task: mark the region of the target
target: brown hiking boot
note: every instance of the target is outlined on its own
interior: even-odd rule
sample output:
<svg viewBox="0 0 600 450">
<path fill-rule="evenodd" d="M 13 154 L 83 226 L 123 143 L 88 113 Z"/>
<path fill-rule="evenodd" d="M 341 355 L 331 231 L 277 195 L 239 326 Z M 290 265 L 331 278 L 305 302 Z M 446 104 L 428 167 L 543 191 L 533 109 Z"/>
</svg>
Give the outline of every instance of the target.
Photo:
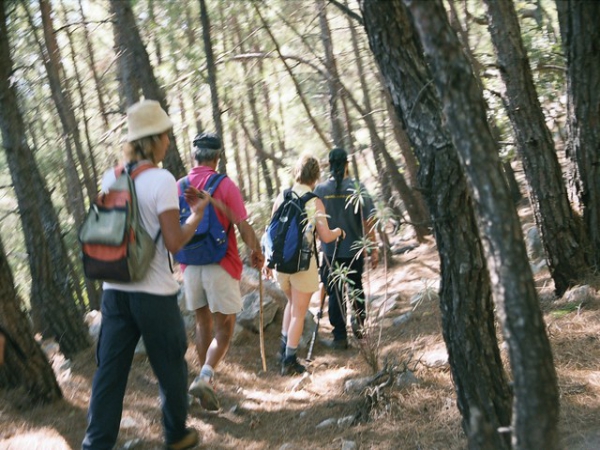
<svg viewBox="0 0 600 450">
<path fill-rule="evenodd" d="M 178 441 L 174 443 L 166 445 L 168 450 L 182 450 L 189 449 L 196 446 L 199 442 L 199 438 L 198 433 L 195 429 L 188 428 L 184 437 Z"/>
</svg>

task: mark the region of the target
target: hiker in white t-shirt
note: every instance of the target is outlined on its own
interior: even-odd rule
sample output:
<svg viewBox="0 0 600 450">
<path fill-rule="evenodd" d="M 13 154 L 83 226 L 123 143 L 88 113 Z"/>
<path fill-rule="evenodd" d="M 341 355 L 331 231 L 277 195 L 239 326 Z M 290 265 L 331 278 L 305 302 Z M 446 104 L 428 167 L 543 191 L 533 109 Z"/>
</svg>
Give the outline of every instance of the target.
<svg viewBox="0 0 600 450">
<path fill-rule="evenodd" d="M 152 168 L 143 171 L 134 180 L 142 224 L 151 237 L 160 234 L 156 244 L 156 251 L 147 273 L 142 280 L 130 283 L 103 283 L 102 322 L 97 351 L 98 368 L 94 377 L 88 415 L 88 426 L 82 446 L 84 450 L 112 449 L 116 442 L 119 430 L 128 375 L 137 343 L 143 338 L 150 364 L 157 378 L 162 407 L 164 432 L 167 448 L 175 450 L 187 449 L 196 445 L 199 441 L 197 430 L 186 428 L 188 400 L 187 395 L 187 367 L 185 359 L 187 338 L 177 300 L 179 286 L 169 269 L 168 252 L 175 253 L 191 238 L 202 217 L 210 196 L 205 192 L 201 197 L 195 192 L 185 196 L 193 211 L 186 224 L 179 224 L 179 205 L 176 181 L 172 173 L 155 165 L 164 159 L 169 143 L 168 133 L 173 123 L 157 101 L 145 100 L 132 105 L 127 111 L 128 135 L 124 153 L 126 166 L 130 171 L 143 164 L 153 164 Z M 107 190 L 117 177 L 111 168 L 103 178 L 103 190 Z"/>
</svg>

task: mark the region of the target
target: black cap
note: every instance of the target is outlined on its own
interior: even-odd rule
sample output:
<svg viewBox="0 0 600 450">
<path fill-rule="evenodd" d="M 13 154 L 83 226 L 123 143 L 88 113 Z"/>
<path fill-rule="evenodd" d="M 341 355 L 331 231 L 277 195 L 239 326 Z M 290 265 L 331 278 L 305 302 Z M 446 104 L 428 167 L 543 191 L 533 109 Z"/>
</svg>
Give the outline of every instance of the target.
<svg viewBox="0 0 600 450">
<path fill-rule="evenodd" d="M 195 137 L 193 141 L 193 145 L 200 148 L 217 150 L 221 149 L 222 145 L 221 140 L 215 133 L 204 132 L 199 134 Z"/>
<path fill-rule="evenodd" d="M 340 163 L 344 163 L 348 161 L 348 155 L 346 151 L 344 149 L 340 148 L 335 148 L 330 151 L 329 156 L 329 160 L 330 164 Z"/>
</svg>

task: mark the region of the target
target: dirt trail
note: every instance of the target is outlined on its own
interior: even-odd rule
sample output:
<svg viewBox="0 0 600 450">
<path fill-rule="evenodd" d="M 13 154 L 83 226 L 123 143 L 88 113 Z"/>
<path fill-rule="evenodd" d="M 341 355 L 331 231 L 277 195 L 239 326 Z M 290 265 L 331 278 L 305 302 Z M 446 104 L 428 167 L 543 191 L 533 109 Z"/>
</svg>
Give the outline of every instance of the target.
<svg viewBox="0 0 600 450">
<path fill-rule="evenodd" d="M 370 274 L 368 293 L 373 298 L 386 294 L 395 307 L 381 319 L 380 363 L 396 363 L 401 370 L 406 362 L 415 375 L 403 385 L 383 389 L 379 397 L 344 391 L 345 382 L 374 374 L 354 344 L 348 351 L 332 351 L 317 343 L 309 372 L 311 376 L 298 388 L 299 377 L 280 377 L 276 357 L 281 313 L 265 332 L 268 371 L 262 373 L 258 334 L 246 331 L 231 349 L 216 378 L 216 386 L 223 408 L 217 413 L 206 412 L 196 402 L 191 406 L 189 424 L 200 431 L 203 442 L 199 449 L 340 449 L 344 448 L 373 449 L 464 449 L 467 441 L 462 431 L 440 329 L 440 312 L 435 296 L 426 295 L 416 308 L 409 301 L 418 292 L 435 293 L 439 282 L 438 260 L 435 245 L 431 242 L 394 258 L 396 263 L 386 272 L 382 267 Z M 562 429 L 566 449 L 600 448 L 600 433 L 597 428 L 600 418 L 600 301 L 597 295 L 590 296 L 578 309 L 565 302 L 552 301 L 547 289 L 549 275 L 542 273 L 536 277 L 542 293 L 542 305 L 554 351 L 561 393 Z M 85 428 L 91 381 L 95 368 L 93 349 L 74 358 L 68 375 L 59 380 L 66 399 L 58 403 L 29 410 L 19 408 L 19 392 L 0 392 L 0 449 L 32 450 L 79 449 Z M 131 370 L 117 449 L 159 449 L 163 447 L 157 384 L 146 358 L 138 355 Z M 369 401 L 376 402 L 366 420 L 351 425 L 349 418 L 364 410 Z M 191 339 L 187 355 L 191 380 L 198 370 Z M 321 321 L 320 336 L 327 337 L 330 327 L 326 318 Z M 411 312 L 409 319 L 396 325 L 401 315 Z M 315 300 L 310 307 L 315 311 L 318 306 Z"/>
</svg>

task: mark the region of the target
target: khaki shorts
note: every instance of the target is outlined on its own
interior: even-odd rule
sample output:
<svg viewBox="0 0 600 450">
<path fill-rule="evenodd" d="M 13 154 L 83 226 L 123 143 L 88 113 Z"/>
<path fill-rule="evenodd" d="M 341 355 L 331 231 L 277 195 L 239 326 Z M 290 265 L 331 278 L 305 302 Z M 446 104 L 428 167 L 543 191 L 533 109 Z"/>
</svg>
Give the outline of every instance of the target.
<svg viewBox="0 0 600 450">
<path fill-rule="evenodd" d="M 282 290 L 286 292 L 291 290 L 291 286 L 296 290 L 305 293 L 315 293 L 319 288 L 319 278 L 316 258 L 313 254 L 310 265 L 308 270 L 295 273 L 296 274 L 288 274 L 276 272 L 276 278 Z"/>
<path fill-rule="evenodd" d="M 185 268 L 183 276 L 186 301 L 186 308 L 191 311 L 201 308 L 207 305 L 212 313 L 218 312 L 224 314 L 238 314 L 242 309 L 242 302 L 239 281 L 233 278 L 219 264 L 212 264 L 200 266 L 190 265 Z"/>
</svg>

